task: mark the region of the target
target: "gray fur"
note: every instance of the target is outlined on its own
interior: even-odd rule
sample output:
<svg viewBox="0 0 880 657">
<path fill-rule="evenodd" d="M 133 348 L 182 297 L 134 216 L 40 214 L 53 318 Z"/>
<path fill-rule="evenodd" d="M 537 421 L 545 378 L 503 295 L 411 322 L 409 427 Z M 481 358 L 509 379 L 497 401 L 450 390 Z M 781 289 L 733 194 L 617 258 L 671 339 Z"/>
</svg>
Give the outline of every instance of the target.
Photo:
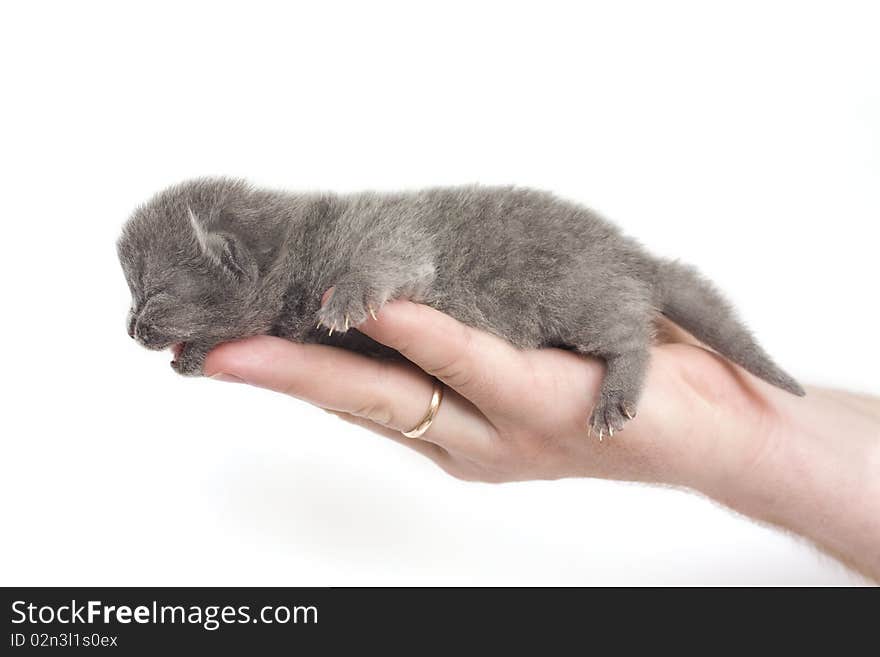
<svg viewBox="0 0 880 657">
<path fill-rule="evenodd" d="M 717 291 L 692 268 L 650 256 L 636 242 L 587 209 L 544 192 L 518 188 L 464 187 L 426 190 L 412 193 L 296 194 L 256 189 L 239 180 L 200 179 L 169 188 L 133 212 L 118 243 L 118 253 L 134 299 L 128 321 L 130 335 L 148 348 L 161 349 L 184 343 L 172 364 L 180 374 L 201 375 L 205 355 L 218 343 L 250 335 L 273 334 L 299 342 L 323 342 L 387 355 L 387 350 L 347 326 L 357 326 L 390 299 L 405 297 L 434 307 L 465 323 L 500 336 L 520 348 L 560 346 L 603 358 L 608 368 L 588 425 L 596 435 L 620 430 L 637 405 L 648 359 L 654 317 L 660 311 L 737 364 L 780 388 L 802 396 L 802 387 L 768 358 Z M 322 294 L 333 285 L 335 292 L 321 308 Z"/>
</svg>

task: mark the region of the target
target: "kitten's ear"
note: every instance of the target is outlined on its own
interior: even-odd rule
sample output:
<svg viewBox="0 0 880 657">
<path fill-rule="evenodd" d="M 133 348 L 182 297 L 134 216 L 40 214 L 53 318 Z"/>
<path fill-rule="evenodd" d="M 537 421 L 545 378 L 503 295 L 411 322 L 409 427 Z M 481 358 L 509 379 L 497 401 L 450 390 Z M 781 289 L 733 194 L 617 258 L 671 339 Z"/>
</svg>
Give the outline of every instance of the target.
<svg viewBox="0 0 880 657">
<path fill-rule="evenodd" d="M 204 257 L 226 274 L 237 280 L 253 280 L 257 278 L 258 270 L 257 264 L 246 246 L 234 236 L 225 232 L 213 231 L 206 227 L 190 208 L 187 208 L 188 216 L 195 240 Z"/>
</svg>

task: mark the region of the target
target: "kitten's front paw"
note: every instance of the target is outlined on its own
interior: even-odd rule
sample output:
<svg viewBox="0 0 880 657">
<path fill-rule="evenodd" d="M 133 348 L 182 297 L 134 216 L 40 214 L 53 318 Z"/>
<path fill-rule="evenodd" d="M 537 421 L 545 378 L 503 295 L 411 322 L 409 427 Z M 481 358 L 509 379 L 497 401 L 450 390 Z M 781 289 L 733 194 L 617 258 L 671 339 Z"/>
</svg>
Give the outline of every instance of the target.
<svg viewBox="0 0 880 657">
<path fill-rule="evenodd" d="M 345 333 L 349 328 L 355 327 L 366 321 L 369 316 L 376 318 L 376 313 L 388 299 L 389 294 L 380 292 L 362 283 L 348 281 L 334 286 L 327 292 L 322 306 L 318 312 L 318 326 L 327 329 L 330 333 L 337 332 Z"/>
<path fill-rule="evenodd" d="M 588 425 L 590 435 L 597 436 L 601 441 L 605 436 L 611 437 L 617 432 L 621 431 L 627 421 L 635 417 L 635 405 L 626 401 L 623 395 L 609 393 L 601 394 L 592 412 Z"/>
<path fill-rule="evenodd" d="M 171 367 L 179 374 L 186 376 L 202 376 L 204 361 L 209 350 L 209 348 L 199 344 L 186 342 L 176 348 L 174 360 L 171 361 Z"/>
</svg>

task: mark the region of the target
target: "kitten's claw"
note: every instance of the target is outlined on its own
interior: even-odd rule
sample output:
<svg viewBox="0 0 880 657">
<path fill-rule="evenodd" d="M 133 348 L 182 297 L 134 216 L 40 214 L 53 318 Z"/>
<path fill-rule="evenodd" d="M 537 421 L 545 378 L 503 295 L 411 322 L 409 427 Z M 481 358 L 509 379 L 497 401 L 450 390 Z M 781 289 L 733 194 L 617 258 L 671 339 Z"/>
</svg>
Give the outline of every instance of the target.
<svg viewBox="0 0 880 657">
<path fill-rule="evenodd" d="M 635 415 L 633 411 L 634 405 L 632 401 L 624 399 L 617 395 L 602 394 L 597 401 L 587 423 L 592 435 L 598 435 L 600 441 L 606 437 L 611 438 L 624 429 L 628 418 L 632 419 Z"/>
<path fill-rule="evenodd" d="M 333 328 L 332 326 L 329 328 L 328 337 L 331 337 L 333 333 Z"/>
<path fill-rule="evenodd" d="M 347 333 L 351 328 L 359 326 L 370 318 L 377 319 L 376 307 L 380 306 L 380 301 L 389 296 L 384 290 L 373 288 L 367 281 L 351 280 L 347 282 L 341 282 L 333 287 L 334 292 L 324 303 L 318 311 L 318 317 L 324 326 L 332 326 L 334 332 Z"/>
<path fill-rule="evenodd" d="M 186 376 L 203 376 L 203 370 L 204 360 L 212 345 L 208 345 L 197 343 L 191 343 L 187 342 L 175 352 L 174 358 L 171 362 L 171 367 L 179 374 Z"/>
</svg>

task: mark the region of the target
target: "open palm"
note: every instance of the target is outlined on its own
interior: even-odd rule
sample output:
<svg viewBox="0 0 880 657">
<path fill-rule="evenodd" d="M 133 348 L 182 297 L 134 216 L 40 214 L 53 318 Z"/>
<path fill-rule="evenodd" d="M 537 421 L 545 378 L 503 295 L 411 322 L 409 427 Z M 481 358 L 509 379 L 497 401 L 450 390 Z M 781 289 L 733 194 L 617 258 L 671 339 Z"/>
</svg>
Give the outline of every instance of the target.
<svg viewBox="0 0 880 657">
<path fill-rule="evenodd" d="M 704 466 L 706 450 L 736 450 L 743 467 L 772 427 L 763 394 L 774 394 L 770 387 L 716 355 L 687 341 L 687 335 L 672 328 L 671 342 L 655 346 L 645 388 L 636 418 L 627 424 L 624 431 L 602 441 L 587 433 L 587 419 L 604 372 L 603 362 L 558 349 L 519 351 L 500 338 L 464 325 L 427 306 L 398 300 L 383 307 L 376 320 L 368 319 L 358 330 L 397 350 L 410 361 L 382 361 L 330 346 L 297 344 L 265 335 L 221 346 L 208 357 L 204 373 L 268 388 L 305 400 L 421 452 L 457 478 L 490 481 L 586 476 L 686 484 Z M 413 428 L 423 418 L 433 391 L 432 375 L 448 386 L 433 426 L 419 439 L 405 438 L 400 432 Z"/>
</svg>

